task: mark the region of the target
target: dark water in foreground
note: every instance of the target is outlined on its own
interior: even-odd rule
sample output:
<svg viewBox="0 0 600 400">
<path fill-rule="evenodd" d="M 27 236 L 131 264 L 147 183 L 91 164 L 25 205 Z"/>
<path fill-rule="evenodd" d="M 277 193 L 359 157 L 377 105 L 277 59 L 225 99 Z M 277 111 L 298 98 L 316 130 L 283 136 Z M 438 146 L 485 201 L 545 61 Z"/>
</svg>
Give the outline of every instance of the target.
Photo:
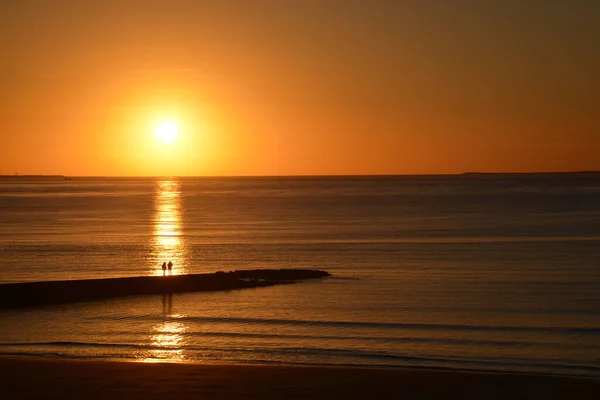
<svg viewBox="0 0 600 400">
<path fill-rule="evenodd" d="M 305 268 L 329 270 L 333 278 L 300 284 L 228 292 L 139 297 L 0 312 L 0 353 L 68 358 L 92 358 L 151 361 L 337 364 L 344 365 L 441 367 L 600 376 L 600 175 L 552 174 L 341 178 L 83 179 L 44 181 L 0 180 L 0 253 L 5 265 L 0 270 L 0 283 L 162 274 L 160 263 L 172 259 L 175 274 L 254 268 Z"/>
</svg>

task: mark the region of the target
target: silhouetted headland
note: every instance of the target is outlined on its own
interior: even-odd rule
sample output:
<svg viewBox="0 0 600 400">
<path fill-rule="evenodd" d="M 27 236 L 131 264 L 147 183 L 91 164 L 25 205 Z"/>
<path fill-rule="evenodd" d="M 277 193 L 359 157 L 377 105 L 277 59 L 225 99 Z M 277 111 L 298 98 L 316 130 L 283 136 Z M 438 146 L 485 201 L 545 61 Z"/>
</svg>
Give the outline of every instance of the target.
<svg viewBox="0 0 600 400">
<path fill-rule="evenodd" d="M 63 180 L 68 178 L 64 175 L 23 175 L 15 174 L 13 175 L 0 175 L 1 180 L 7 179 L 8 180 Z"/>
<path fill-rule="evenodd" d="M 15 308 L 51 304 L 59 304 L 79 302 L 126 296 L 206 291 L 218 291 L 296 283 L 301 280 L 321 278 L 331 275 L 327 272 L 319 270 L 283 269 L 278 270 L 269 269 L 243 270 L 226 272 L 220 271 L 216 273 L 162 276 L 150 276 L 62 281 L 31 282 L 0 284 L 0 309 Z"/>
<path fill-rule="evenodd" d="M 539 175 L 600 175 L 600 171 L 596 170 L 584 170 L 580 171 L 576 171 L 554 172 L 465 172 L 460 175 L 469 176 L 476 176 L 480 175 L 485 176 L 516 176 Z"/>
</svg>

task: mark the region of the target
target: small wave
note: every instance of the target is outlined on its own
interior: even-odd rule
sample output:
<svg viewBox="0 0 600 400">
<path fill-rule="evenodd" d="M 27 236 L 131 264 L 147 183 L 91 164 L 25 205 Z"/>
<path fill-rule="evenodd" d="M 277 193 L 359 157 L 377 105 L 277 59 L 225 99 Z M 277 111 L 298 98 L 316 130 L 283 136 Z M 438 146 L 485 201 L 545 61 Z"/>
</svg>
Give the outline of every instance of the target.
<svg viewBox="0 0 600 400">
<path fill-rule="evenodd" d="M 335 363 L 351 363 L 355 365 L 383 366 L 392 367 L 431 367 L 456 368 L 481 371 L 491 370 L 502 371 L 561 371 L 568 374 L 569 370 L 578 375 L 592 376 L 596 377 L 600 375 L 600 366 L 596 365 L 564 362 L 558 362 L 554 360 L 542 360 L 537 362 L 526 359 L 477 359 L 439 356 L 439 355 L 414 356 L 380 351 L 365 351 L 354 349 L 295 347 L 273 349 L 231 349 L 233 353 L 258 353 L 271 356 L 271 360 L 280 357 L 286 360 L 294 360 L 294 355 L 304 358 L 308 357 L 312 360 L 306 364 L 313 364 L 318 360 L 339 360 Z M 208 348 L 202 347 L 197 350 L 205 350 Z"/>
<path fill-rule="evenodd" d="M 529 341 L 525 341 L 472 339 L 465 339 L 430 337 L 419 337 L 403 336 L 399 337 L 385 336 L 370 336 L 342 335 L 337 336 L 331 335 L 308 335 L 286 334 L 246 333 L 234 332 L 183 332 L 178 334 L 182 336 L 215 337 L 263 339 L 285 339 L 313 340 L 317 341 L 322 340 L 361 342 L 400 343 L 430 343 L 452 345 L 486 346 L 495 347 L 542 347 L 546 346 L 561 347 L 560 343 L 538 343 Z M 582 349 L 582 348 L 600 351 L 600 344 L 596 345 L 577 345 L 577 348 Z"/>
<path fill-rule="evenodd" d="M 397 330 L 418 330 L 480 332 L 526 332 L 586 335 L 600 335 L 600 328 L 594 327 L 573 327 L 513 325 L 502 326 L 498 325 L 471 325 L 449 324 L 408 323 L 396 322 L 377 322 L 343 321 L 307 320 L 287 319 L 255 318 L 231 317 L 187 316 L 173 316 L 169 317 L 148 315 L 133 317 L 137 320 L 148 320 L 156 322 L 162 322 L 166 319 L 177 320 L 190 323 L 256 324 L 286 326 L 316 326 L 366 329 Z M 117 319 L 114 317 L 93 317 L 99 319 Z"/>
<path fill-rule="evenodd" d="M 600 366 L 552 359 L 536 361 L 518 358 L 477 358 L 444 357 L 436 354 L 424 355 L 410 355 L 394 353 L 390 351 L 378 351 L 354 349 L 310 347 L 251 348 L 241 347 L 229 347 L 225 350 L 220 346 L 187 346 L 182 348 L 175 346 L 158 346 L 150 344 L 126 344 L 58 341 L 54 342 L 20 343 L 8 343 L 0 344 L 0 356 L 21 356 L 69 359 L 99 359 L 130 360 L 139 358 L 140 354 L 150 351 L 184 350 L 186 354 L 186 360 L 190 362 L 200 362 L 207 353 L 217 355 L 213 360 L 239 363 L 270 364 L 333 365 L 394 368 L 406 367 L 456 369 L 478 371 L 521 372 L 585 376 L 597 378 L 600 374 Z M 86 349 L 103 348 L 102 352 L 83 352 L 75 353 L 64 350 L 73 348 L 82 348 Z"/>
<path fill-rule="evenodd" d="M 17 343 L 1 343 L 0 348 L 38 348 L 42 347 L 65 348 L 106 348 L 143 350 L 144 349 L 152 350 L 156 349 L 167 350 L 180 350 L 182 347 L 174 346 L 158 346 L 150 344 L 117 343 L 104 343 L 82 342 L 70 342 L 35 342 L 27 343 L 29 342 Z"/>
</svg>

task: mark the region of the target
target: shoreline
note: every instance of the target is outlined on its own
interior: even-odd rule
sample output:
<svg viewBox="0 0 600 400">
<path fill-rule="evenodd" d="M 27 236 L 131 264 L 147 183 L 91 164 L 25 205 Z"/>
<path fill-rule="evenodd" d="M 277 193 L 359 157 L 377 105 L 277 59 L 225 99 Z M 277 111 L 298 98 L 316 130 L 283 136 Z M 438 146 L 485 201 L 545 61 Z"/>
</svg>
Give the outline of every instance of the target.
<svg viewBox="0 0 600 400">
<path fill-rule="evenodd" d="M 465 398 L 563 398 L 600 397 L 600 379 L 581 377 L 551 376 L 508 372 L 482 372 L 416 368 L 373 368 L 369 367 L 225 364 L 203 364 L 152 362 L 122 362 L 112 361 L 40 359 L 32 357 L 0 356 L 0 370 L 4 383 L 3 393 L 8 394 L 8 398 L 38 398 L 57 399 L 66 397 L 96 399 L 104 398 L 157 399 L 219 398 L 223 399 L 244 398 L 307 398 L 320 399 L 343 398 L 386 398 L 402 396 L 410 398 L 459 396 Z"/>
<path fill-rule="evenodd" d="M 365 364 L 304 363 L 282 362 L 222 361 L 210 360 L 202 361 L 183 359 L 168 359 L 152 358 L 148 359 L 138 358 L 108 358 L 103 357 L 99 358 L 82 356 L 66 357 L 36 354 L 0 353 L 0 362 L 7 359 L 18 360 L 47 362 L 129 364 L 150 365 L 157 364 L 195 366 L 212 366 L 223 367 L 234 366 L 247 367 L 300 368 L 370 370 L 391 371 L 430 372 L 484 375 L 511 375 L 516 376 L 582 380 L 597 381 L 600 385 L 600 375 L 582 375 L 554 372 L 545 372 L 493 369 L 474 369 L 455 367 L 436 366 Z"/>
</svg>

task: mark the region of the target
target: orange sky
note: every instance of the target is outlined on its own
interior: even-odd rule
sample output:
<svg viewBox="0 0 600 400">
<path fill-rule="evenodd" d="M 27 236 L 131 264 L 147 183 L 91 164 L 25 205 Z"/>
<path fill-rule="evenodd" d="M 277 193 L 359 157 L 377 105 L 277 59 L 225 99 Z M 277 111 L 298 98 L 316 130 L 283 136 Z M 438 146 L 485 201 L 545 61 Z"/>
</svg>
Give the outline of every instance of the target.
<svg viewBox="0 0 600 400">
<path fill-rule="evenodd" d="M 600 170 L 600 24 L 600 3 L 591 1 L 400 1 L 322 0 L 292 1 L 132 1 L 4 0 L 0 5 L 0 150 L 0 174 L 135 175 L 264 175 L 461 173 L 467 171 L 543 171 Z M 179 139 L 168 145 L 155 140 L 154 127 L 165 119 L 179 124 Z"/>
</svg>

